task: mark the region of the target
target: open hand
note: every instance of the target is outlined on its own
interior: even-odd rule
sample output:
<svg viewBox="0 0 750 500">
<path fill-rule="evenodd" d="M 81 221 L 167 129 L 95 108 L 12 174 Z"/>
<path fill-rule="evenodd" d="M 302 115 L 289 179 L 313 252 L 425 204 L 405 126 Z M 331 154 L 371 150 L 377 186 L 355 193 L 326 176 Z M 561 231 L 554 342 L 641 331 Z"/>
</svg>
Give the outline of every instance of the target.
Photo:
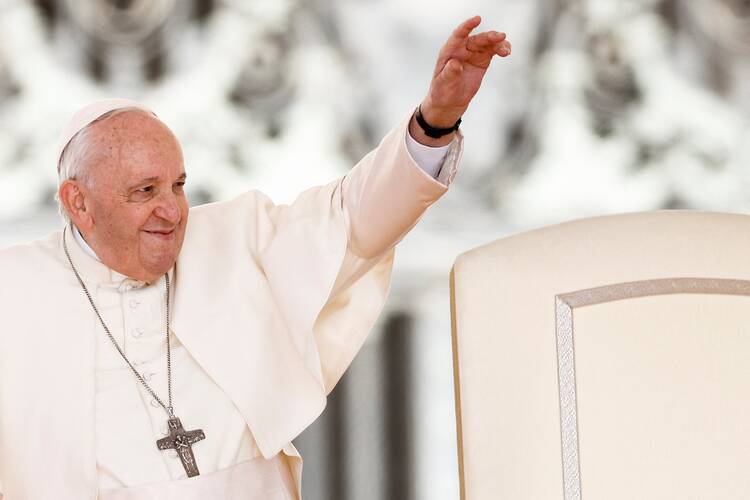
<svg viewBox="0 0 750 500">
<path fill-rule="evenodd" d="M 494 56 L 507 57 L 511 52 L 511 45 L 504 32 L 488 31 L 474 35 L 470 34 L 481 22 L 481 17 L 475 16 L 461 23 L 453 32 L 440 51 L 427 97 L 421 104 L 421 112 L 429 125 L 439 128 L 449 128 L 463 115 L 472 99 L 479 89 L 483 78 Z M 419 127 L 414 122 L 410 129 L 417 140 L 424 143 L 436 142 L 425 137 L 427 141 L 422 140 Z M 447 143 L 449 138 L 438 142 Z"/>
</svg>

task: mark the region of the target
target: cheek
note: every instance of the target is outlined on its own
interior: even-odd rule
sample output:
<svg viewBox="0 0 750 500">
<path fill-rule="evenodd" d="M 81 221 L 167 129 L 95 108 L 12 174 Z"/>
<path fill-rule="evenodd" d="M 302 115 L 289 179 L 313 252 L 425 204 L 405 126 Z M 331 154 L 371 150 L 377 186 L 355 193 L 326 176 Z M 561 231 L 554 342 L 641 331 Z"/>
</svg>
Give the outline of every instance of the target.
<svg viewBox="0 0 750 500">
<path fill-rule="evenodd" d="M 183 227 L 186 223 L 188 218 L 189 212 L 189 205 L 187 200 L 184 196 L 180 201 L 179 203 L 179 207 L 181 214 L 181 224 Z"/>
<path fill-rule="evenodd" d="M 106 216 L 108 220 L 108 224 L 114 232 L 120 233 L 126 238 L 131 238 L 137 235 L 139 230 L 146 224 L 151 216 L 152 210 L 142 205 L 120 204 L 112 206 Z"/>
<path fill-rule="evenodd" d="M 118 221 L 122 219 L 121 208 L 118 204 L 109 202 L 106 200 L 99 200 L 97 203 L 93 204 L 91 214 L 96 227 L 110 235 L 118 233 Z"/>
</svg>

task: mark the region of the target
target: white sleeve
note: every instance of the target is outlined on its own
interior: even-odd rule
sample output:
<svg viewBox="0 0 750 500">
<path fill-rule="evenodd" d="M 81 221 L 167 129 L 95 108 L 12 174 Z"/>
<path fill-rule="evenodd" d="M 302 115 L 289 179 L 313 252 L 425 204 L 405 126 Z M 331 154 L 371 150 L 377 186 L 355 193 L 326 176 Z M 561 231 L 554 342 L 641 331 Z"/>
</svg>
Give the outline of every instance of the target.
<svg viewBox="0 0 750 500">
<path fill-rule="evenodd" d="M 433 178 L 437 179 L 450 146 L 450 144 L 440 147 L 434 147 L 426 146 L 416 141 L 407 130 L 406 138 L 407 149 L 412 158 L 420 168 Z"/>
</svg>

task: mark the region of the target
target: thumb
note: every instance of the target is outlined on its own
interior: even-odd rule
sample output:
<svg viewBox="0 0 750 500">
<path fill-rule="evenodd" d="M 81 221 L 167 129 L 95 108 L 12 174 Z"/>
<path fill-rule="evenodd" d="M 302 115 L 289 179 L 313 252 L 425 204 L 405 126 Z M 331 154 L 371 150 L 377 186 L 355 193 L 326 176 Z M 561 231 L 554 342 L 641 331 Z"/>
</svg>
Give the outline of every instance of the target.
<svg viewBox="0 0 750 500">
<path fill-rule="evenodd" d="M 455 80 L 459 78 L 463 71 L 463 65 L 458 60 L 454 59 L 450 59 L 446 64 L 443 69 L 442 73 L 442 77 L 446 80 L 450 81 Z"/>
</svg>

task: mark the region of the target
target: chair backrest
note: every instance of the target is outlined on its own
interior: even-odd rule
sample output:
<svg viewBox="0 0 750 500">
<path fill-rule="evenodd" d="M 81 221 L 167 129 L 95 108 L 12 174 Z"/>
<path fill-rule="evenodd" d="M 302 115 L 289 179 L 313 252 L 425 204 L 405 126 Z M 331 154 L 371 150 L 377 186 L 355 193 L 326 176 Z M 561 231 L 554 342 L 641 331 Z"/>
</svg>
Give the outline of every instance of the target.
<svg viewBox="0 0 750 500">
<path fill-rule="evenodd" d="M 688 211 L 664 211 L 599 217 L 561 224 L 504 238 L 458 256 L 451 276 L 454 370 L 462 500 L 533 499 L 750 499 L 750 216 Z"/>
</svg>

